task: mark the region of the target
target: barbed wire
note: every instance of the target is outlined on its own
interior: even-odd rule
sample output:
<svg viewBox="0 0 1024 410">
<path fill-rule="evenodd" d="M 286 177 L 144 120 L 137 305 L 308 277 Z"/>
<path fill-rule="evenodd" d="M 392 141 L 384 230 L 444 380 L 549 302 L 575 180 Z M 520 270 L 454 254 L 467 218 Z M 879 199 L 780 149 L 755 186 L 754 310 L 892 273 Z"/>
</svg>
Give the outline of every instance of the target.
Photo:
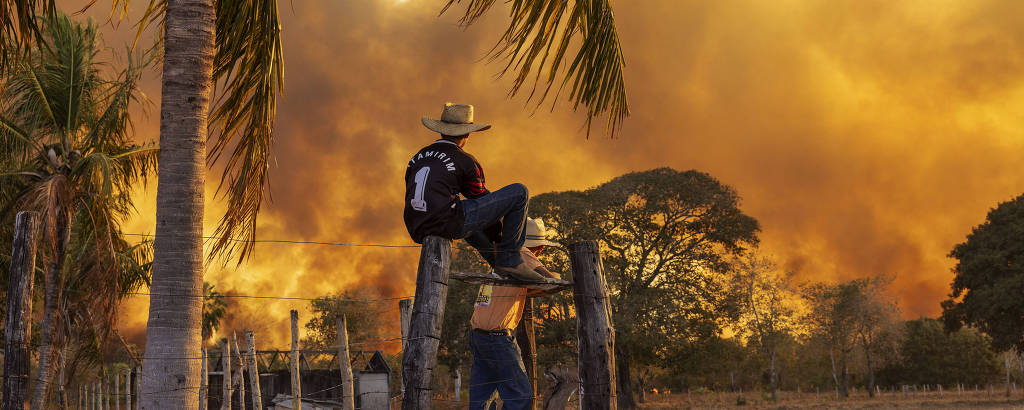
<svg viewBox="0 0 1024 410">
<path fill-rule="evenodd" d="M 294 240 L 274 239 L 266 239 L 260 240 L 258 239 L 251 242 L 258 243 L 291 244 L 304 245 L 344 246 L 349 247 L 367 247 L 390 248 L 421 248 L 420 244 L 385 244 L 363 243 L 351 243 L 341 242 L 319 241 Z M 199 236 L 205 240 L 215 239 L 219 240 L 223 239 L 232 242 L 247 242 L 247 240 L 228 237 L 208 236 Z M 121 235 L 155 238 L 155 234 L 129 233 L 122 232 Z"/>
</svg>

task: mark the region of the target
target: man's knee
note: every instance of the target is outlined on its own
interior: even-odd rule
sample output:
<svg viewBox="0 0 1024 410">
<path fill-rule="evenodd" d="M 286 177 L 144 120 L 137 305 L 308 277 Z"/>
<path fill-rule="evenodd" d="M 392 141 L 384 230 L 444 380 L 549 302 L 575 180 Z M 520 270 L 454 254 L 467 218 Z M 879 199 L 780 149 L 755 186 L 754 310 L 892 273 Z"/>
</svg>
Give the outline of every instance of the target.
<svg viewBox="0 0 1024 410">
<path fill-rule="evenodd" d="M 521 196 L 523 198 L 529 198 L 529 194 L 528 190 L 526 186 L 520 183 L 513 183 L 508 186 L 517 196 Z"/>
</svg>

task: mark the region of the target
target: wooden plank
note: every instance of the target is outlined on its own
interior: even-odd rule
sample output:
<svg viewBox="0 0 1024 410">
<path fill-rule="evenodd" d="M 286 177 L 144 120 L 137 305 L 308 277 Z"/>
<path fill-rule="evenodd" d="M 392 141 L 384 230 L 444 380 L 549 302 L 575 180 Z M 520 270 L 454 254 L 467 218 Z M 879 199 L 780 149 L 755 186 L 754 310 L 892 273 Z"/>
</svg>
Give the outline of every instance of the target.
<svg viewBox="0 0 1024 410">
<path fill-rule="evenodd" d="M 31 356 L 29 340 L 31 334 L 32 292 L 37 242 L 36 237 L 38 226 L 34 213 L 22 211 L 16 215 L 7 297 L 7 311 L 5 321 L 5 338 L 2 409 L 25 409 Z"/>
<path fill-rule="evenodd" d="M 261 389 L 259 382 L 259 378 L 258 365 L 256 359 L 254 336 L 253 331 L 246 331 L 246 341 L 247 345 L 246 364 L 248 368 L 250 385 L 250 391 L 252 404 L 254 409 L 263 409 Z"/>
<path fill-rule="evenodd" d="M 546 293 L 555 293 L 572 288 L 573 283 L 565 280 L 551 278 L 547 278 L 545 283 L 523 281 L 511 278 L 502 277 L 492 272 L 483 273 L 475 272 L 451 272 L 450 277 L 452 279 L 473 284 L 507 286 L 525 288 L 542 291 Z"/>
<path fill-rule="evenodd" d="M 581 241 L 569 246 L 570 257 L 575 285 L 574 300 L 577 319 L 577 328 L 579 356 L 579 377 L 581 382 L 580 401 L 580 408 L 591 410 L 614 410 L 617 406 L 615 401 L 614 334 L 606 284 L 597 241 Z"/>
<path fill-rule="evenodd" d="M 290 311 L 291 327 L 291 358 L 290 362 L 291 382 L 292 404 L 292 409 L 301 409 L 301 383 L 299 361 L 299 357 L 300 353 L 298 345 L 299 340 L 298 333 L 298 313 L 295 309 Z"/>
<path fill-rule="evenodd" d="M 347 318 L 343 315 L 339 315 L 336 319 L 338 349 L 339 369 L 341 373 L 342 383 L 342 410 L 355 410 L 354 399 L 354 389 L 353 376 L 351 366 L 349 359 L 349 350 L 347 328 Z"/>
<path fill-rule="evenodd" d="M 447 294 L 450 269 L 451 243 L 449 239 L 429 235 L 423 242 L 419 263 L 407 348 L 403 358 L 403 378 L 406 390 L 402 405 L 403 410 L 430 409 L 433 393 L 431 384 L 433 371 L 437 361 L 437 354 Z"/>
</svg>

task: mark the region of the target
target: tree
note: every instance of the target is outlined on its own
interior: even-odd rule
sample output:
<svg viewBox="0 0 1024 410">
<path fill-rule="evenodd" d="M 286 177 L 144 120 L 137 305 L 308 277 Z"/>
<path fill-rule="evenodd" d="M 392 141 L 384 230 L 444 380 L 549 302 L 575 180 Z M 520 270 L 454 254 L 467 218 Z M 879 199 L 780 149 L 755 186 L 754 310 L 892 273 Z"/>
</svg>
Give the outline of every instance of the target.
<svg viewBox="0 0 1024 410">
<path fill-rule="evenodd" d="M 943 323 L 930 317 L 905 322 L 902 340 L 899 349 L 899 361 L 886 367 L 882 372 L 886 381 L 892 383 L 915 384 L 936 383 L 951 385 L 956 383 L 981 384 L 996 380 L 1000 374 L 1001 366 L 997 353 L 992 349 L 991 340 L 974 328 L 965 327 L 948 334 L 943 328 Z"/>
<path fill-rule="evenodd" d="M 739 197 L 734 190 L 704 173 L 693 171 L 678 172 L 668 167 L 626 174 L 591 189 L 543 194 L 531 199 L 531 213 L 542 218 L 556 231 L 558 242 L 569 244 L 582 240 L 598 240 L 602 248 L 602 256 L 608 279 L 616 338 L 616 366 L 619 409 L 636 407 L 632 395 L 630 368 L 634 357 L 642 363 L 664 358 L 668 351 L 686 340 L 712 337 L 720 332 L 720 320 L 735 315 L 736 302 L 726 296 L 723 273 L 729 269 L 725 256 L 740 253 L 757 242 L 758 222 L 739 209 Z"/>
<path fill-rule="evenodd" d="M 948 330 L 955 330 L 965 325 L 974 327 L 991 337 L 994 347 L 999 350 L 1015 348 L 1019 351 L 1024 350 L 1024 315 L 1018 313 L 1024 309 L 1024 300 L 1020 296 L 1024 290 L 1024 241 L 1019 240 L 1024 237 L 1024 194 L 990 209 L 984 223 L 976 226 L 963 242 L 955 246 L 948 256 L 958 260 L 953 269 L 954 276 L 950 298 L 942 302 L 942 318 Z"/>
<path fill-rule="evenodd" d="M 826 340 L 829 346 L 829 355 L 832 371 L 832 378 L 838 392 L 843 397 L 849 397 L 849 362 L 850 354 L 856 346 L 857 314 L 858 292 L 857 288 L 849 283 L 835 285 L 818 283 L 805 285 L 803 292 L 810 306 L 811 312 L 809 316 L 812 332 Z"/>
<path fill-rule="evenodd" d="M 157 222 L 144 373 L 150 375 L 143 383 L 143 408 L 167 407 L 193 409 L 196 403 L 186 393 L 198 383 L 199 365 L 196 361 L 179 361 L 177 357 L 199 357 L 203 265 L 202 246 L 207 130 L 213 130 L 211 157 L 215 160 L 232 146 L 220 184 L 230 206 L 218 226 L 210 257 L 235 253 L 240 263 L 254 247 L 256 219 L 266 190 L 275 116 L 276 94 L 283 85 L 281 35 L 276 0 L 150 0 L 143 22 L 162 21 L 164 57 L 161 103 L 161 155 L 157 193 Z M 559 89 L 572 82 L 569 99 L 588 108 L 588 120 L 608 111 L 612 130 L 628 113 L 622 69 L 624 64 L 609 0 L 574 1 L 571 9 L 565 1 L 539 0 L 514 3 L 509 27 L 496 48 L 519 70 L 511 94 L 516 93 L 531 73 L 547 72 L 546 89 L 537 100 L 542 102 L 553 85 L 573 37 L 581 41 Z M 36 15 L 53 13 L 54 0 L 0 0 L 0 70 L 6 69 L 10 54 L 37 38 Z M 495 3 L 491 0 L 471 0 L 462 22 L 470 25 Z M 208 119 L 213 84 L 224 84 L 219 102 Z M 127 10 L 129 0 L 114 0 L 112 8 Z M 548 52 L 557 41 L 555 53 Z"/>
<path fill-rule="evenodd" d="M 3 81 L 3 105 L 0 109 L 0 180 L 4 180 L 6 221 L 18 210 L 31 209 L 43 215 L 42 227 L 46 262 L 44 307 L 36 384 L 32 405 L 41 409 L 45 404 L 54 365 L 54 344 L 61 323 L 66 322 L 64 286 L 69 280 L 65 266 L 70 256 L 81 276 L 75 279 L 91 285 L 92 294 L 84 297 L 86 303 L 99 302 L 114 303 L 91 313 L 108 315 L 97 327 L 109 329 L 116 303 L 123 294 L 121 275 L 131 269 L 130 282 L 137 284 L 138 274 L 149 275 L 146 269 L 139 271 L 124 263 L 124 256 L 132 257 L 131 247 L 121 236 L 119 224 L 134 211 L 129 194 L 137 183 L 144 182 L 156 164 L 157 147 L 136 145 L 131 142 L 131 124 L 128 114 L 129 105 L 138 101 L 137 81 L 146 61 L 142 58 L 130 58 L 129 66 L 110 80 L 101 75 L 97 59 L 100 43 L 94 25 L 74 23 L 64 15 L 56 14 L 49 17 L 42 27 L 38 45 L 15 61 Z M 73 300 L 82 300 L 84 295 L 74 295 Z M 137 267 L 145 262 L 133 259 Z"/>
<path fill-rule="evenodd" d="M 355 290 L 346 290 L 338 294 L 315 299 L 310 302 L 311 318 L 305 325 L 308 337 L 301 342 L 308 348 L 321 349 L 335 349 L 337 345 L 337 317 L 344 314 L 347 319 L 349 345 L 367 346 L 383 345 L 382 340 L 380 321 L 380 313 L 393 310 L 393 305 L 385 304 L 378 298 L 360 289 Z"/>
<path fill-rule="evenodd" d="M 733 278 L 733 290 L 743 299 L 739 324 L 740 329 L 766 358 L 769 364 L 769 382 L 772 401 L 776 400 L 776 391 L 778 387 L 778 379 L 776 369 L 776 360 L 779 347 L 787 338 L 800 330 L 798 313 L 800 299 L 794 288 L 792 281 L 793 272 L 779 273 L 776 264 L 768 258 L 754 254 L 750 254 L 736 261 L 737 266 Z"/>
<path fill-rule="evenodd" d="M 887 286 L 892 283 L 894 276 L 878 276 L 851 281 L 857 291 L 855 308 L 856 335 L 864 352 L 868 377 L 868 391 L 870 398 L 875 396 L 875 371 L 873 355 L 881 350 L 891 348 L 896 339 L 893 335 L 898 332 L 897 328 L 902 322 L 899 316 L 899 309 L 895 301 L 885 294 Z"/>
<path fill-rule="evenodd" d="M 216 290 L 214 285 L 204 281 L 203 287 L 202 330 L 202 336 L 203 344 L 206 345 L 215 331 L 219 329 L 220 322 L 226 313 L 227 304 L 220 292 Z"/>
</svg>

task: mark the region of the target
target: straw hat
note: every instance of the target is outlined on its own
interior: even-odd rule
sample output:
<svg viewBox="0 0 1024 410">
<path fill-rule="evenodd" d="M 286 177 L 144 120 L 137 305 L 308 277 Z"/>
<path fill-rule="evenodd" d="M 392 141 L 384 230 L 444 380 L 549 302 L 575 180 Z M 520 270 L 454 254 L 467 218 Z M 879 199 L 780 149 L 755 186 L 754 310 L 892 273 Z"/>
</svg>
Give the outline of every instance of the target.
<svg viewBox="0 0 1024 410">
<path fill-rule="evenodd" d="M 559 244 L 546 239 L 546 230 L 543 221 L 539 218 L 527 218 L 526 225 L 526 238 L 523 247 L 530 248 L 540 246 L 558 246 Z"/>
<path fill-rule="evenodd" d="M 492 126 L 488 124 L 474 124 L 473 106 L 465 104 L 454 104 L 449 102 L 445 104 L 440 120 L 434 119 L 427 117 L 422 117 L 421 122 L 429 129 L 443 135 L 456 136 L 466 135 L 470 133 L 489 129 Z"/>
</svg>

